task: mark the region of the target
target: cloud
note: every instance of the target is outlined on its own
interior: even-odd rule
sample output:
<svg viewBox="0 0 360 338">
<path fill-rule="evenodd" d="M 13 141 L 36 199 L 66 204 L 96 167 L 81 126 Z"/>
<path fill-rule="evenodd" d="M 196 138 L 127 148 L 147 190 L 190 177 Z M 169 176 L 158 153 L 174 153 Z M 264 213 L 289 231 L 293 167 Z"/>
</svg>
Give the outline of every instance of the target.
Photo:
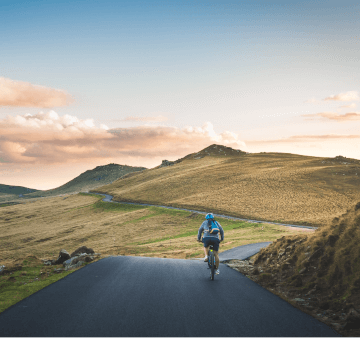
<svg viewBox="0 0 360 338">
<path fill-rule="evenodd" d="M 243 141 L 239 140 L 238 135 L 228 131 L 218 134 L 214 131 L 213 126 L 210 122 L 206 122 L 202 127 L 196 127 L 188 126 L 182 129 L 171 127 L 155 126 L 157 127 L 148 126 L 144 126 L 129 128 L 118 128 L 107 131 L 116 136 L 118 141 L 121 145 L 121 154 L 141 156 L 183 156 L 195 151 L 197 151 L 213 143 L 217 143 L 243 150 L 246 149 L 246 145 Z"/>
<path fill-rule="evenodd" d="M 350 103 L 352 104 L 340 106 L 339 108 L 355 108 L 358 106 L 354 103 Z"/>
<path fill-rule="evenodd" d="M 305 103 L 318 104 L 322 102 L 314 98 L 312 98 L 303 102 Z"/>
<path fill-rule="evenodd" d="M 334 140 L 358 139 L 360 139 L 360 135 L 337 134 L 326 134 L 322 135 L 296 135 L 285 138 L 270 140 L 258 140 L 246 141 L 246 143 L 250 145 L 252 144 L 256 145 L 257 144 L 265 144 L 288 143 L 299 143 L 319 141 Z"/>
<path fill-rule="evenodd" d="M 16 81 L 2 77 L 0 77 L 0 106 L 32 107 L 36 107 L 47 108 L 63 106 L 70 104 L 73 100 L 71 96 L 64 91 L 31 84 L 27 82 Z"/>
<path fill-rule="evenodd" d="M 54 110 L 46 113 L 40 112 L 34 115 L 29 114 L 13 116 L 8 116 L 0 121 L 0 154 L 3 162 L 12 163 L 43 163 L 50 164 L 55 163 L 80 162 L 85 160 L 110 159 L 126 159 L 132 157 L 146 158 L 151 159 L 158 156 L 178 158 L 199 150 L 213 143 L 218 143 L 235 148 L 246 150 L 246 144 L 239 139 L 237 134 L 228 131 L 218 134 L 214 131 L 213 126 L 209 121 L 201 127 L 188 127 L 181 129 L 173 127 L 155 126 L 142 126 L 138 127 L 110 129 L 105 125 L 96 126 L 92 119 L 82 120 L 70 115 L 59 116 Z"/>
<path fill-rule="evenodd" d="M 324 101 L 334 100 L 332 101 L 356 101 L 360 100 L 360 98 L 357 91 L 349 91 L 349 92 L 337 94 L 338 95 L 333 95 L 326 98 L 325 97 Z"/>
<path fill-rule="evenodd" d="M 168 120 L 168 118 L 161 115 L 157 115 L 159 116 L 138 117 L 127 117 L 123 119 L 117 120 L 113 120 L 111 121 L 128 122 L 163 122 L 167 120 Z"/>
<path fill-rule="evenodd" d="M 319 113 L 313 114 L 308 114 L 300 115 L 306 118 L 304 119 L 310 120 L 314 120 L 319 118 L 323 120 L 325 119 L 339 122 L 352 121 L 359 121 L 360 119 L 360 112 L 350 112 L 342 115 L 337 113 L 331 112 L 323 112 Z"/>
</svg>

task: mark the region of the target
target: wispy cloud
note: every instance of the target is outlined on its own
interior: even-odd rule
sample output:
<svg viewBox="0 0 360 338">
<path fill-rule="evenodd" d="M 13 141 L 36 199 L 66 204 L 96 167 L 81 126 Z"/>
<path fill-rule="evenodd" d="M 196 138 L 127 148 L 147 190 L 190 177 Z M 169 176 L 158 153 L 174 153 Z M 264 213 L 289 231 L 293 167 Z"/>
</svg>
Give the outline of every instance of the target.
<svg viewBox="0 0 360 338">
<path fill-rule="evenodd" d="M 354 103 L 352 103 L 350 104 L 341 106 L 338 108 L 355 108 L 358 106 Z"/>
<path fill-rule="evenodd" d="M 305 103 L 318 104 L 322 102 L 320 101 L 315 98 L 312 98 L 303 102 Z"/>
<path fill-rule="evenodd" d="M 324 101 L 330 101 L 328 100 L 339 101 L 356 101 L 360 100 L 360 98 L 357 91 L 350 91 L 348 92 L 342 93 L 335 95 L 330 96 L 325 98 Z"/>
<path fill-rule="evenodd" d="M 339 122 L 352 121 L 359 121 L 360 119 L 360 112 L 351 112 L 344 114 L 340 114 L 332 112 L 323 112 L 319 113 L 313 114 L 308 114 L 300 115 L 303 117 L 308 120 L 330 120 Z"/>
<path fill-rule="evenodd" d="M 0 77 L 0 106 L 30 107 L 50 108 L 68 105 L 73 102 L 73 98 L 69 94 L 61 90 L 36 85 L 26 82 L 16 81 L 2 77 Z"/>
<path fill-rule="evenodd" d="M 124 122 L 163 122 L 168 120 L 168 118 L 161 115 L 157 115 L 159 116 L 148 116 L 142 117 L 130 116 L 123 119 L 119 119 L 115 121 Z M 111 120 L 114 121 L 116 120 Z"/>
<path fill-rule="evenodd" d="M 245 143 L 239 139 L 238 135 L 228 131 L 218 134 L 214 131 L 213 126 L 209 121 L 201 127 L 188 127 L 181 129 L 173 127 L 153 126 L 146 126 L 127 128 L 121 128 L 109 130 L 104 124 L 97 127 L 92 119 L 82 120 L 70 115 L 59 116 L 56 112 L 50 111 L 46 113 L 41 112 L 35 115 L 28 114 L 21 116 L 8 116 L 0 121 L 0 152 L 1 162 L 14 163 L 61 163 L 112 158 L 121 160 L 132 157 L 152 158 L 158 156 L 174 157 L 183 156 L 191 152 L 197 151 L 213 143 L 218 143 L 243 150 L 247 149 Z"/>
<path fill-rule="evenodd" d="M 322 135 L 296 135 L 285 138 L 269 140 L 256 140 L 246 141 L 246 143 L 250 145 L 254 144 L 266 144 L 287 143 L 299 143 L 330 140 L 335 140 L 356 139 L 360 139 L 360 133 L 359 135 L 337 134 L 324 134 Z"/>
</svg>

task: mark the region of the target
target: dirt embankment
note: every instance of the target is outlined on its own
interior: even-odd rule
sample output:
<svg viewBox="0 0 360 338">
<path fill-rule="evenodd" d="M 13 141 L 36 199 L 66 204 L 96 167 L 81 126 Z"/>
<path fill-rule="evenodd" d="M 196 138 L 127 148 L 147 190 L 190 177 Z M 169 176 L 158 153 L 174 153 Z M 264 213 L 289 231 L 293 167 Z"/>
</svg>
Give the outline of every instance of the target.
<svg viewBox="0 0 360 338">
<path fill-rule="evenodd" d="M 338 218 L 334 218 L 332 224 L 319 229 L 311 234 L 302 234 L 283 237 L 279 239 L 260 251 L 251 261 L 230 261 L 229 266 L 236 269 L 269 290 L 290 302 L 297 307 L 337 330 L 341 334 L 347 336 L 360 336 L 360 202 Z"/>
</svg>

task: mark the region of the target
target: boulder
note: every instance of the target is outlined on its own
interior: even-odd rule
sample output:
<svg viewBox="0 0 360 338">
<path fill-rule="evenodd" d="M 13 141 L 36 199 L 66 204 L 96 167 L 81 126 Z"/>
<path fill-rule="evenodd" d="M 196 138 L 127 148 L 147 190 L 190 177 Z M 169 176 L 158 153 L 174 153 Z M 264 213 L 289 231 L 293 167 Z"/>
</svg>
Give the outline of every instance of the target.
<svg viewBox="0 0 360 338">
<path fill-rule="evenodd" d="M 84 261 L 78 261 L 77 263 L 73 265 L 74 264 L 70 264 L 66 266 L 65 267 L 65 271 L 66 271 L 77 268 L 83 264 L 84 264 Z"/>
<path fill-rule="evenodd" d="M 59 254 L 59 258 L 56 260 L 42 259 L 43 265 L 48 265 L 63 264 L 66 271 L 70 269 L 73 269 L 78 267 L 85 263 L 94 261 L 95 256 L 101 256 L 101 253 L 94 253 L 93 249 L 84 246 L 79 248 L 70 255 L 66 250 L 62 249 Z M 60 268 L 54 272 L 59 272 L 64 270 Z"/>
<path fill-rule="evenodd" d="M 64 249 L 62 249 L 59 254 L 59 255 L 58 259 L 52 264 L 58 265 L 56 264 L 62 264 L 62 263 L 70 258 L 70 254 Z"/>
<path fill-rule="evenodd" d="M 90 262 L 94 260 L 94 257 L 93 256 L 85 255 L 80 255 L 82 256 L 74 257 L 74 258 L 71 264 L 74 265 L 81 261 L 84 262 Z"/>
<path fill-rule="evenodd" d="M 77 249 L 71 254 L 69 258 L 72 257 L 78 256 L 82 254 L 93 254 L 95 253 L 93 249 L 91 248 L 87 248 L 86 246 L 82 246 Z"/>
<path fill-rule="evenodd" d="M 96 258 L 93 256 L 99 256 L 102 254 L 96 253 L 92 255 L 89 255 L 85 253 L 84 253 L 77 256 L 75 256 L 63 262 L 64 267 L 68 267 L 69 268 L 76 265 L 80 262 L 82 264 L 86 262 L 91 262 Z"/>
</svg>

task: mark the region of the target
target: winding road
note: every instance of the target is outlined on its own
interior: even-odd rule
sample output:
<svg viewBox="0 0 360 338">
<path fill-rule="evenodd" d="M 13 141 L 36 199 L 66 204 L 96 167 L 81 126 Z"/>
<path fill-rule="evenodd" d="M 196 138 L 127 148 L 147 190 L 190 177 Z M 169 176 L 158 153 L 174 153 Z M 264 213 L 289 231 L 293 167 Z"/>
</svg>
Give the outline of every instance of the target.
<svg viewBox="0 0 360 338">
<path fill-rule="evenodd" d="M 202 214 L 207 214 L 207 212 L 200 211 L 189 209 L 179 208 L 168 206 L 157 205 L 140 203 L 124 202 L 113 201 L 113 196 L 106 194 L 90 192 L 89 194 L 94 194 L 101 195 L 105 197 L 102 201 L 107 202 L 108 202 L 137 205 L 150 206 L 160 207 L 170 209 L 182 210 L 187 211 L 194 212 Z M 301 228 L 312 229 L 314 230 L 318 228 L 316 227 L 306 226 L 300 225 L 286 224 L 267 221 L 262 221 L 246 219 L 231 216 L 218 214 L 214 214 L 214 216 L 222 218 L 226 218 L 236 220 L 240 220 L 255 223 L 263 223 L 279 225 L 291 227 Z"/>
<path fill-rule="evenodd" d="M 9 308 L 0 314 L 0 336 L 90 336 L 95 337 L 104 336 L 151 337 L 155 336 L 186 337 L 190 336 L 229 337 L 239 336 L 256 337 L 339 336 L 334 330 L 321 322 L 297 309 L 235 270 L 223 264 L 220 265 L 220 274 L 211 282 L 207 264 L 199 260 L 194 260 L 125 256 L 111 256 L 90 264 L 39 291 Z M 265 242 L 238 247 L 220 253 L 221 260 L 235 259 L 244 259 L 254 254 L 270 242 Z"/>
</svg>

